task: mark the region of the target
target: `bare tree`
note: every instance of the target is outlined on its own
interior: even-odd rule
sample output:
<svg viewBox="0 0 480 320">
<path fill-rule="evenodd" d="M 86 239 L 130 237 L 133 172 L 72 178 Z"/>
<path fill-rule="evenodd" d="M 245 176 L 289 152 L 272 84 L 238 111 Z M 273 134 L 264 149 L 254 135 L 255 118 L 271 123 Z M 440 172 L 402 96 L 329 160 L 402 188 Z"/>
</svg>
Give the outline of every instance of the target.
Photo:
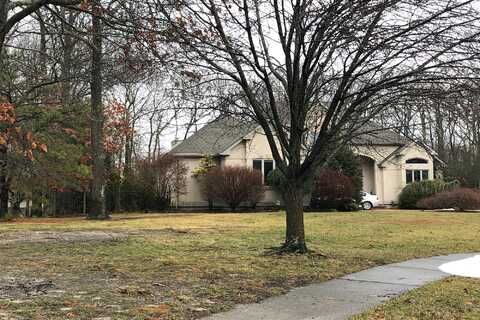
<svg viewBox="0 0 480 320">
<path fill-rule="evenodd" d="M 445 178 L 458 180 L 465 186 L 474 187 L 480 185 L 480 175 L 478 169 L 480 165 L 480 102 L 479 98 L 480 92 L 478 80 L 472 79 L 468 80 L 460 79 L 446 83 L 417 84 L 415 90 L 416 94 L 412 97 L 387 111 L 383 112 L 381 117 L 386 126 L 393 126 L 422 142 L 437 152 L 439 158 L 448 165 L 441 171 Z"/>
<path fill-rule="evenodd" d="M 179 1 L 170 6 L 161 1 L 151 1 L 145 4 L 154 15 L 148 17 L 144 24 L 150 36 L 144 42 L 161 57 L 159 41 L 170 41 L 177 44 L 176 59 L 185 70 L 211 78 L 217 77 L 241 91 L 246 103 L 241 110 L 256 120 L 264 131 L 278 168 L 288 182 L 283 194 L 286 207 L 286 235 L 281 251 L 306 252 L 303 212 L 303 199 L 317 168 L 325 164 L 334 152 L 362 131 L 362 126 L 381 111 L 394 105 L 413 83 L 444 81 L 456 77 L 458 70 L 471 67 L 478 56 L 479 14 L 475 8 L 478 0 L 375 0 L 357 1 L 335 0 L 320 1 L 302 0 L 289 1 L 267 0 L 228 1 L 224 0 L 200 0 L 196 1 Z"/>
<path fill-rule="evenodd" d="M 93 164 L 91 191 L 91 203 L 89 209 L 88 217 L 91 219 L 107 218 L 105 203 L 105 155 L 103 141 L 104 114 L 103 105 L 103 74 L 102 70 L 103 58 L 103 24 L 101 17 L 102 8 L 99 0 L 92 0 L 92 51 L 91 86 L 91 140 Z"/>
<path fill-rule="evenodd" d="M 17 24 L 28 17 L 41 8 L 49 5 L 69 7 L 80 3 L 82 0 L 44 0 L 22 1 L 1 0 L 0 3 L 0 51 L 2 51 L 4 46 L 7 35 L 15 28 Z"/>
</svg>

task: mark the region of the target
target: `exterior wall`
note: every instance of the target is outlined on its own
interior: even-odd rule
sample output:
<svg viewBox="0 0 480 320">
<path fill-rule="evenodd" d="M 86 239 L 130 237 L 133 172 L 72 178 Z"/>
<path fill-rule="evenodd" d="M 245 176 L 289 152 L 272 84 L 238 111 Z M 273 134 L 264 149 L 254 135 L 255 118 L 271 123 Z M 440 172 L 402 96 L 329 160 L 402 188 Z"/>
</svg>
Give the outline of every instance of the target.
<svg viewBox="0 0 480 320">
<path fill-rule="evenodd" d="M 259 130 L 225 152 L 226 155 L 221 157 L 216 164 L 222 167 L 227 166 L 240 166 L 253 167 L 253 159 L 273 160 L 268 142 L 262 131 Z M 200 183 L 196 178 L 192 176 L 192 171 L 199 165 L 201 157 L 189 157 L 177 156 L 187 166 L 186 188 L 185 193 L 179 196 L 178 207 L 205 207 L 209 205 L 203 198 L 201 194 L 201 188 Z M 280 196 L 272 190 L 272 188 L 267 186 L 264 199 L 258 205 L 269 206 L 278 204 L 280 200 Z"/>
<path fill-rule="evenodd" d="M 398 203 L 398 197 L 403 188 L 406 186 L 406 170 L 416 169 L 421 170 L 429 170 L 429 179 L 433 179 L 434 175 L 434 171 L 433 158 L 422 148 L 413 144 L 401 150 L 398 155 L 394 156 L 379 166 L 382 161 L 394 152 L 399 147 L 391 146 L 382 146 L 373 148 L 364 146 L 359 146 L 354 149 L 356 153 L 363 156 L 368 157 L 372 160 L 375 179 L 375 190 L 380 200 L 380 204 L 389 205 Z M 428 160 L 428 164 L 406 164 L 407 159 L 420 158 Z M 370 190 L 364 190 L 368 192 Z"/>
<path fill-rule="evenodd" d="M 179 157 L 180 160 L 187 168 L 186 185 L 185 192 L 179 196 L 178 202 L 173 205 L 180 207 L 207 207 L 208 203 L 204 200 L 201 194 L 201 187 L 199 182 L 196 178 L 192 176 L 192 172 L 195 168 L 199 166 L 200 161 L 201 157 Z M 172 200 L 176 201 L 175 199 Z"/>
<path fill-rule="evenodd" d="M 393 153 L 398 150 L 398 146 L 378 146 L 374 147 L 358 146 L 354 148 L 354 152 L 362 157 L 362 167 L 364 174 L 364 191 L 376 193 L 383 205 L 397 204 L 399 194 L 406 184 L 406 170 L 416 169 L 421 170 L 429 170 L 429 179 L 433 179 L 434 175 L 433 159 L 424 149 L 412 143 L 411 146 L 404 148 L 396 155 L 392 157 L 380 166 L 383 160 Z M 262 131 L 259 130 L 234 146 L 221 157 L 217 165 L 222 166 L 242 166 L 253 167 L 253 159 L 273 160 L 268 142 Z M 200 157 L 179 157 L 188 168 L 186 193 L 180 196 L 178 206 L 183 207 L 205 207 L 209 204 L 202 199 L 200 184 L 197 179 L 192 176 L 191 172 L 199 165 Z M 267 188 L 264 200 L 258 205 L 265 206 L 279 204 L 282 198 L 269 187 Z M 407 160 L 412 158 L 422 158 L 428 160 L 428 164 L 406 164 Z"/>
<path fill-rule="evenodd" d="M 245 166 L 251 168 L 253 167 L 253 160 L 273 160 L 273 158 L 268 141 L 262 130 L 258 129 L 240 143 L 227 152 L 229 155 L 223 159 L 222 164 L 224 166 Z M 266 186 L 265 198 L 258 204 L 261 205 L 267 206 L 279 204 L 281 198 L 277 193 L 273 191 L 271 187 Z"/>
<path fill-rule="evenodd" d="M 363 189 L 367 192 L 374 192 L 379 198 L 380 204 L 384 205 L 389 204 L 396 198 L 395 193 L 398 191 L 385 190 L 385 181 L 393 179 L 392 186 L 397 186 L 394 188 L 400 188 L 400 184 L 394 181 L 398 181 L 399 172 L 396 171 L 398 169 L 394 163 L 386 168 L 380 168 L 379 165 L 383 160 L 399 148 L 396 146 L 357 146 L 353 149 L 355 153 L 369 160 L 369 162 L 364 162 L 363 167 L 362 165 L 364 176 L 366 172 L 371 174 L 371 179 L 374 181 L 370 183 L 372 190 Z M 368 165 L 369 169 L 366 168 Z"/>
</svg>

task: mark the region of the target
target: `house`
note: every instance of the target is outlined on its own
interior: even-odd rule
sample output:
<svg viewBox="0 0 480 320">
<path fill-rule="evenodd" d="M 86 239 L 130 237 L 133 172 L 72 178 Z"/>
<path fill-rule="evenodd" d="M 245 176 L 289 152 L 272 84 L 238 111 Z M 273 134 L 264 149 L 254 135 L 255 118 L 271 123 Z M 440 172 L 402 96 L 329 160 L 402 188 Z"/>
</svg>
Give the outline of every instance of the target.
<svg viewBox="0 0 480 320">
<path fill-rule="evenodd" d="M 378 195 L 381 205 L 391 205 L 397 202 L 399 194 L 405 185 L 414 181 L 429 180 L 434 178 L 434 163 L 437 157 L 431 150 L 400 135 L 390 130 L 368 130 L 353 141 L 352 148 L 361 161 L 363 173 L 363 190 Z M 262 171 L 265 180 L 270 171 L 274 169 L 275 165 L 269 145 L 261 127 L 253 122 L 243 122 L 229 118 L 221 118 L 209 123 L 185 140 L 174 144 L 170 152 L 186 165 L 190 173 L 199 166 L 200 160 L 206 155 L 212 155 L 216 166 L 246 166 Z M 187 175 L 186 193 L 179 197 L 177 205 L 181 207 L 207 207 L 207 202 L 202 198 L 200 182 L 191 174 Z M 277 203 L 281 200 L 279 195 L 267 185 L 265 199 L 259 205 L 271 205 Z"/>
</svg>

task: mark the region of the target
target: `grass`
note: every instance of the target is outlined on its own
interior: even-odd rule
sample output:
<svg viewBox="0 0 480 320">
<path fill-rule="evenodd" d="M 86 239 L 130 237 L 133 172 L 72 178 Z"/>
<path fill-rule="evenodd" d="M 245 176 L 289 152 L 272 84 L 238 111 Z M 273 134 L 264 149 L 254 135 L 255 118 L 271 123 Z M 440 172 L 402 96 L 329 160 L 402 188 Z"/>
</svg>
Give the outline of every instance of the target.
<svg viewBox="0 0 480 320">
<path fill-rule="evenodd" d="M 476 279 L 458 278 L 453 277 L 442 281 L 430 284 L 415 290 L 361 315 L 353 317 L 352 320 L 402 320 L 407 319 L 414 320 L 475 320 L 480 319 L 480 280 Z"/>
<path fill-rule="evenodd" d="M 479 251 L 480 214 L 473 214 L 390 211 L 374 211 L 370 212 L 324 214 L 306 213 L 306 229 L 309 248 L 321 254 L 274 256 L 266 254 L 267 248 L 280 245 L 284 234 L 284 215 L 279 213 L 249 214 L 182 214 L 128 215 L 116 216 L 110 221 L 88 221 L 80 218 L 64 219 L 39 219 L 0 223 L 0 278 L 16 279 L 19 286 L 3 288 L 0 280 L 0 320 L 3 314 L 28 319 L 91 319 L 97 317 L 110 317 L 114 319 L 195 319 L 208 314 L 227 310 L 236 304 L 256 302 L 269 296 L 281 294 L 294 287 L 326 280 L 374 266 L 416 258 L 454 253 Z M 1 241 L 20 234 L 28 236 L 31 231 L 43 231 L 53 232 L 104 231 L 130 235 L 129 237 L 113 241 L 40 242 L 33 243 Z M 24 288 L 38 279 L 52 283 L 42 292 L 25 292 Z"/>
</svg>

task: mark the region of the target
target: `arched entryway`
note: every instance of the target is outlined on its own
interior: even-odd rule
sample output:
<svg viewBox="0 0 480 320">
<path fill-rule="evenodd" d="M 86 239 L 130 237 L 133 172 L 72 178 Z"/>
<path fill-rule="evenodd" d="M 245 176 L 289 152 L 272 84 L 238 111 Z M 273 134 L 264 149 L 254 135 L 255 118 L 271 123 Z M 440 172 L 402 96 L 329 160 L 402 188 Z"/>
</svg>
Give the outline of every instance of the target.
<svg viewBox="0 0 480 320">
<path fill-rule="evenodd" d="M 363 155 L 358 157 L 361 164 L 363 177 L 363 191 L 368 192 L 374 194 L 376 194 L 375 171 L 375 160 L 369 157 Z"/>
</svg>

